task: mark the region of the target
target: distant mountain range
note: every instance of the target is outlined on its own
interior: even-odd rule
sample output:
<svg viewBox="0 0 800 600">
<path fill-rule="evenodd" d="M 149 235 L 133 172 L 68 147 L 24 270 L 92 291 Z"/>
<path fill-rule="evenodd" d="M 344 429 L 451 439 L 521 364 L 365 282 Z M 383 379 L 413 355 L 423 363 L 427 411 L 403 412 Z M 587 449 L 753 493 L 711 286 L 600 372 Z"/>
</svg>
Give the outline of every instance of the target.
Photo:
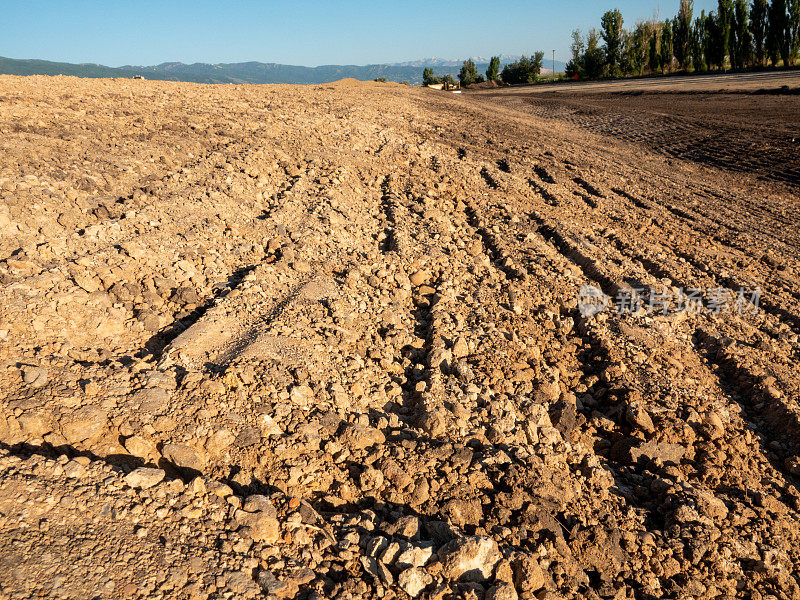
<svg viewBox="0 0 800 600">
<path fill-rule="evenodd" d="M 464 60 L 446 59 L 435 57 L 407 62 L 392 63 L 388 63 L 392 66 L 411 67 L 423 68 L 428 67 L 451 67 L 460 69 Z M 474 56 L 469 58 L 474 61 L 477 65 L 488 65 L 492 57 L 486 57 Z M 512 55 L 500 54 L 501 64 L 507 64 L 519 59 L 518 55 Z"/>
<path fill-rule="evenodd" d="M 112 67 L 88 63 L 75 64 L 31 59 L 13 59 L 0 57 L 0 74 L 21 75 L 64 75 L 97 78 L 129 78 L 140 76 L 146 79 L 203 83 L 268 84 L 320 84 L 350 78 L 367 81 L 385 77 L 388 81 L 402 82 L 406 81 L 413 85 L 422 84 L 422 72 L 425 67 L 433 67 L 437 75 L 458 74 L 462 61 L 434 58 L 403 63 L 362 65 L 330 65 L 311 67 L 255 62 L 213 64 L 169 62 L 151 66 L 133 66 Z M 479 73 L 484 73 L 488 66 L 489 59 L 476 56 L 475 61 Z M 513 62 L 517 57 L 502 55 L 501 63 Z M 556 69 L 564 69 L 563 63 L 556 61 Z M 551 70 L 545 60 L 547 72 Z"/>
</svg>

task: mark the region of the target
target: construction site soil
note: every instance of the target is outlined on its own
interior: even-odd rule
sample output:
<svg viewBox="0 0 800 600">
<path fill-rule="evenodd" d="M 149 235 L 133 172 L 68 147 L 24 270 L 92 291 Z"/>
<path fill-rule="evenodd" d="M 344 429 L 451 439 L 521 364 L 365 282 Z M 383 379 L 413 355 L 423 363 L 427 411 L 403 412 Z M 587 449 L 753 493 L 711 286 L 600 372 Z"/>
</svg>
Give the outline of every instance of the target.
<svg viewBox="0 0 800 600">
<path fill-rule="evenodd" d="M 459 95 L 391 84 L 344 82 L 319 86 L 216 86 L 144 81 L 1 76 L 0 92 L 0 598 L 211 598 L 555 600 L 565 598 L 800 599 L 800 170 L 800 97 L 781 85 L 772 90 L 656 87 L 474 90 Z"/>
</svg>

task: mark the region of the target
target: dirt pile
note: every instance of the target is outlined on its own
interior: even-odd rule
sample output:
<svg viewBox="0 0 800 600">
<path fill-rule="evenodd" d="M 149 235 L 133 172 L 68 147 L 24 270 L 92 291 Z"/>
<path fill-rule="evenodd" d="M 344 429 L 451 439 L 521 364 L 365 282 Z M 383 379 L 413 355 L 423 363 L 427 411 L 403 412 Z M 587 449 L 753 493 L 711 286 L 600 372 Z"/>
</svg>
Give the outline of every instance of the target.
<svg viewBox="0 0 800 600">
<path fill-rule="evenodd" d="M 489 81 L 485 81 L 478 83 L 470 84 L 466 86 L 465 85 L 466 89 L 493 89 L 503 87 L 503 83 L 497 80 L 493 80 Z"/>
<path fill-rule="evenodd" d="M 799 598 L 800 430 L 798 234 L 791 216 L 798 198 L 788 189 L 673 160 L 503 106 L 402 86 L 204 86 L 150 82 L 1 77 L 0 82 L 0 294 L 0 590 L 6 597 L 279 598 Z"/>
</svg>

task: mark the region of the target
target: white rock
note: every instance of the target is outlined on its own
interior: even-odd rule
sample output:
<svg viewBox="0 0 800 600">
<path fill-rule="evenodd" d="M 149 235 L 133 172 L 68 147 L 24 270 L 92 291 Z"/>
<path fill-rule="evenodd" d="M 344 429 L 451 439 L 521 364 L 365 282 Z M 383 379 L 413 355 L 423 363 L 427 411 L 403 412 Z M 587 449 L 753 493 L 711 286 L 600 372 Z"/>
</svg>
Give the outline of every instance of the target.
<svg viewBox="0 0 800 600">
<path fill-rule="evenodd" d="M 456 539 L 444 546 L 439 552 L 443 566 L 443 574 L 448 578 L 453 580 L 476 581 L 483 581 L 490 578 L 495 565 L 502 557 L 497 544 L 493 539 L 483 536 L 475 536 Z"/>
<path fill-rule="evenodd" d="M 433 553 L 433 549 L 432 545 L 422 546 L 411 545 L 398 556 L 395 563 L 399 568 L 410 567 L 423 567 L 431 560 Z"/>
<path fill-rule="evenodd" d="M 301 407 L 308 407 L 314 402 L 314 394 L 312 389 L 304 385 L 293 386 L 290 395 L 291 401 L 295 404 Z"/>
<path fill-rule="evenodd" d="M 271 416 L 263 412 L 258 418 L 258 423 L 263 435 L 267 437 L 272 435 L 278 436 L 283 435 L 283 431 Z"/>
<path fill-rule="evenodd" d="M 398 577 L 398 584 L 410 597 L 417 597 L 432 581 L 432 576 L 422 569 L 417 567 L 412 567 L 400 573 Z"/>
<path fill-rule="evenodd" d="M 125 480 L 128 485 L 134 488 L 148 489 L 160 483 L 165 478 L 165 471 L 156 468 L 140 467 L 129 473 L 125 476 Z"/>
</svg>

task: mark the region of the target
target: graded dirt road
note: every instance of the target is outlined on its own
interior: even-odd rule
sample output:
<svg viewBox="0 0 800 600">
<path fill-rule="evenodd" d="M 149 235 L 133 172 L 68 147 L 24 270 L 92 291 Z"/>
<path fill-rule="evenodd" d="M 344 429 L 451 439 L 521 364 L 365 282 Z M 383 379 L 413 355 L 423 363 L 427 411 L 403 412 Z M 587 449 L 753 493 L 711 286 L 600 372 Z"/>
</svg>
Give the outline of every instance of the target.
<svg viewBox="0 0 800 600">
<path fill-rule="evenodd" d="M 666 151 L 660 142 L 630 140 L 568 116 L 584 98 L 547 98 L 551 110 L 522 94 L 449 94 L 389 84 L 344 82 L 322 86 L 209 86 L 140 81 L 0 76 L 0 598 L 462 598 L 479 600 L 585 598 L 800 598 L 800 377 L 800 274 L 797 188 L 789 170 L 771 177 L 771 166 L 734 171 L 731 162 Z M 752 149 L 732 148 L 741 161 L 766 154 L 779 127 L 754 114 L 772 95 L 754 99 Z M 599 122 L 611 113 L 644 122 L 661 97 L 599 100 Z M 744 108 L 719 127 L 731 137 L 748 118 Z M 715 111 L 710 108 L 697 117 L 704 128 Z"/>
</svg>

